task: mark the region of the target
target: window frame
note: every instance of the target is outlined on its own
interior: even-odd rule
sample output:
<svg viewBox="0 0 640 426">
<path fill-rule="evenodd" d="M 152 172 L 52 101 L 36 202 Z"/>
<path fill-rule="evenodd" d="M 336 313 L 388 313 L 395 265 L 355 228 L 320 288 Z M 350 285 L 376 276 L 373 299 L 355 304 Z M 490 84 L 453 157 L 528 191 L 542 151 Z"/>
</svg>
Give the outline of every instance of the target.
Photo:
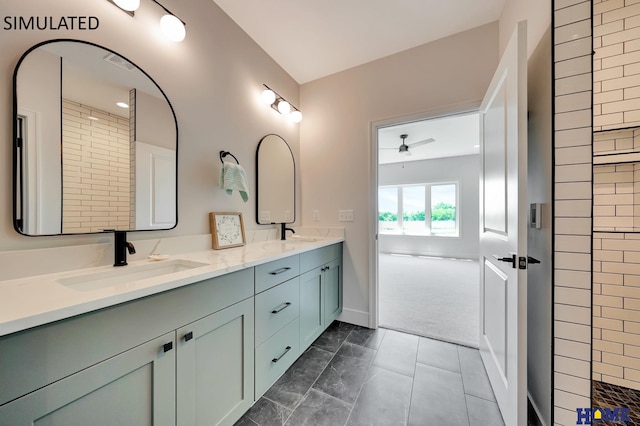
<svg viewBox="0 0 640 426">
<path fill-rule="evenodd" d="M 397 192 L 397 219 L 395 222 L 398 232 L 383 232 L 380 228 L 380 206 L 378 201 L 378 219 L 377 224 L 378 230 L 378 234 L 385 235 L 396 235 L 407 236 L 424 237 L 445 238 L 449 239 L 454 238 L 461 238 L 460 216 L 461 206 L 460 199 L 461 185 L 459 181 L 455 180 L 423 183 L 410 183 L 404 184 L 382 185 L 378 185 L 378 194 L 381 188 L 395 188 Z M 432 192 L 432 187 L 437 186 L 443 186 L 445 185 L 454 185 L 455 189 L 455 210 L 456 214 L 455 221 L 455 234 L 450 235 L 436 234 L 432 234 L 432 208 L 431 204 Z M 415 187 L 418 186 L 425 188 L 425 198 L 424 202 L 425 214 L 425 234 L 420 234 L 406 233 L 404 229 L 404 187 Z"/>
</svg>

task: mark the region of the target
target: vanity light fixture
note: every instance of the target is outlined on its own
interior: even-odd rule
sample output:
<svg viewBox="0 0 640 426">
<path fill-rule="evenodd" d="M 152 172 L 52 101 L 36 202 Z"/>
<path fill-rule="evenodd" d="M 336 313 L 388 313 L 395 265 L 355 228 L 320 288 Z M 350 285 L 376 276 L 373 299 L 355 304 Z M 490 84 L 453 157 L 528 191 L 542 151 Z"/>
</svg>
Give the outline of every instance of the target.
<svg viewBox="0 0 640 426">
<path fill-rule="evenodd" d="M 166 38 L 177 43 L 183 41 L 186 35 L 186 23 L 179 18 L 156 0 L 150 0 L 154 3 L 161 7 L 165 11 L 165 15 L 160 20 L 160 27 L 161 31 Z M 140 7 L 140 0 L 107 0 L 126 12 L 133 16 L 135 11 Z"/>
<path fill-rule="evenodd" d="M 302 114 L 298 109 L 276 92 L 265 84 L 262 85 L 266 88 L 262 91 L 261 97 L 262 101 L 281 114 L 286 116 L 295 123 L 301 122 L 302 118 Z"/>
<path fill-rule="evenodd" d="M 137 10 L 139 8 L 140 4 L 140 0 L 113 0 L 114 3 L 119 7 L 124 10 L 129 12 L 133 12 Z"/>
</svg>

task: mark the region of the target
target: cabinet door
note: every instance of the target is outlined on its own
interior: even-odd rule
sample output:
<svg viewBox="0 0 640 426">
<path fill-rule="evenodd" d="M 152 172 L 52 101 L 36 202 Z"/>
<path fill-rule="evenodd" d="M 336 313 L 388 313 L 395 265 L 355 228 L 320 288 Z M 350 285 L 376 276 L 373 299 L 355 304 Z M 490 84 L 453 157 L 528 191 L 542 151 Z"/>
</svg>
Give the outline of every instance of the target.
<svg viewBox="0 0 640 426">
<path fill-rule="evenodd" d="M 178 345 L 177 358 L 177 424 L 186 426 L 203 425 L 233 425 L 253 403 L 254 381 L 254 299 L 250 298 L 222 310 L 177 330 Z"/>
<path fill-rule="evenodd" d="M 332 261 L 323 268 L 323 274 L 324 300 L 325 305 L 324 326 L 325 328 L 329 326 L 333 320 L 337 318 L 342 311 L 343 301 L 342 274 L 342 263 L 340 259 Z"/>
<path fill-rule="evenodd" d="M 325 311 L 323 293 L 322 273 L 322 268 L 317 268 L 300 275 L 300 349 L 302 353 L 324 330 L 324 315 Z"/>
<path fill-rule="evenodd" d="M 175 333 L 172 332 L 136 347 L 107 360 L 65 378 L 0 407 L 0 424 L 16 426 L 36 425 L 56 426 L 145 425 L 154 426 L 175 424 Z"/>
</svg>

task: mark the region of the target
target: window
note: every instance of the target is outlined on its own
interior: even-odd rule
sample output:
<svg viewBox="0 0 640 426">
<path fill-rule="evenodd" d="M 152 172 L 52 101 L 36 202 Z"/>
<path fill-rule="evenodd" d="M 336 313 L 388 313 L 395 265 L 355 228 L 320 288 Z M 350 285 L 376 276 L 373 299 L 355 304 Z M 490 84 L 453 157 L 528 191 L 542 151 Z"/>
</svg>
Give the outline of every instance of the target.
<svg viewBox="0 0 640 426">
<path fill-rule="evenodd" d="M 445 183 L 441 184 L 424 184 L 393 186 L 379 186 L 379 233 L 384 234 L 390 234 L 457 237 L 459 235 L 458 187 L 458 183 Z"/>
</svg>

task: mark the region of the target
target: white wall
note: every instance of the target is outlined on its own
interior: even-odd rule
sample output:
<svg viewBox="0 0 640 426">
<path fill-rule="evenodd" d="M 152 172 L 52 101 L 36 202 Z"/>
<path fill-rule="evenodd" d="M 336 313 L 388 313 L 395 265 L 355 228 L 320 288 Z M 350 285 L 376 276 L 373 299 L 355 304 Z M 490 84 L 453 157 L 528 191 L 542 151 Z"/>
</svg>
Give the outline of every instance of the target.
<svg viewBox="0 0 640 426">
<path fill-rule="evenodd" d="M 389 253 L 415 254 L 478 259 L 479 229 L 479 159 L 477 155 L 469 155 L 430 160 L 414 161 L 403 163 L 382 164 L 379 168 L 378 181 L 379 185 L 389 185 L 419 183 L 458 182 L 459 200 L 458 211 L 460 215 L 459 227 L 460 231 L 459 237 L 384 235 L 379 235 L 379 241 L 378 246 L 379 252 Z"/>
<path fill-rule="evenodd" d="M 375 217 L 371 189 L 376 188 L 371 156 L 374 151 L 372 122 L 448 107 L 458 104 L 479 104 L 496 67 L 498 58 L 498 25 L 494 23 L 480 27 L 305 84 L 301 88 L 301 106 L 306 118 L 301 122 L 302 214 L 302 225 L 335 226 L 345 225 L 346 241 L 344 253 L 344 319 L 368 326 L 369 288 L 372 279 L 369 262 L 371 245 L 373 241 L 371 217 Z M 338 209 L 354 209 L 355 222 L 338 222 Z M 315 223 L 312 219 L 313 210 L 320 210 L 320 221 Z"/>
<path fill-rule="evenodd" d="M 35 179 L 26 179 L 25 185 L 36 195 L 29 198 L 37 202 L 37 207 L 28 209 L 25 230 L 29 233 L 56 234 L 62 231 L 61 153 L 61 66 L 60 57 L 44 51 L 34 51 L 21 64 L 21 72 L 16 84 L 20 89 L 19 113 L 27 116 L 27 121 L 32 119 L 36 122 L 27 124 L 36 134 L 25 131 L 28 141 L 26 148 L 29 158 L 36 157 L 36 162 L 30 163 L 35 170 L 29 171 L 29 177 L 35 176 Z M 34 215 L 37 219 L 37 229 L 30 229 L 28 224 L 32 223 Z M 6 170 L 11 170 L 11 155 L 7 155 Z M 13 137 L 6 137 L 7 147 Z M 11 204 L 7 204 L 7 211 L 11 213 Z M 11 130 L 11 121 L 4 128 Z M 49 158 L 53 161 L 44 161 Z"/>
<path fill-rule="evenodd" d="M 246 228 L 255 228 L 255 196 L 252 192 L 249 203 L 243 203 L 237 194 L 230 196 L 218 188 L 219 150 L 230 150 L 247 170 L 251 188 L 255 193 L 255 151 L 260 138 L 269 133 L 280 133 L 290 144 L 297 160 L 299 151 L 299 126 L 286 121 L 274 111 L 259 102 L 263 82 L 268 84 L 292 102 L 299 105 L 299 86 L 262 49 L 210 0 L 163 0 L 163 4 L 187 23 L 187 37 L 183 43 L 168 42 L 159 33 L 158 22 L 163 10 L 150 1 L 143 1 L 134 19 L 107 1 L 68 0 L 52 2 L 32 0 L 3 0 L 2 5 L 3 16 L 53 16 L 55 20 L 62 16 L 94 15 L 100 19 L 99 29 L 92 31 L 15 31 L 3 30 L 0 45 L 0 136 L 3 142 L 0 155 L 0 251 L 17 250 L 112 241 L 112 235 L 100 235 L 26 238 L 16 233 L 12 226 L 11 201 L 12 74 L 19 57 L 31 46 L 43 40 L 59 38 L 79 38 L 99 44 L 118 52 L 146 71 L 166 93 L 176 112 L 179 130 L 179 207 L 178 226 L 175 230 L 136 233 L 133 239 L 156 238 L 209 233 L 208 211 L 242 211 Z"/>
</svg>

